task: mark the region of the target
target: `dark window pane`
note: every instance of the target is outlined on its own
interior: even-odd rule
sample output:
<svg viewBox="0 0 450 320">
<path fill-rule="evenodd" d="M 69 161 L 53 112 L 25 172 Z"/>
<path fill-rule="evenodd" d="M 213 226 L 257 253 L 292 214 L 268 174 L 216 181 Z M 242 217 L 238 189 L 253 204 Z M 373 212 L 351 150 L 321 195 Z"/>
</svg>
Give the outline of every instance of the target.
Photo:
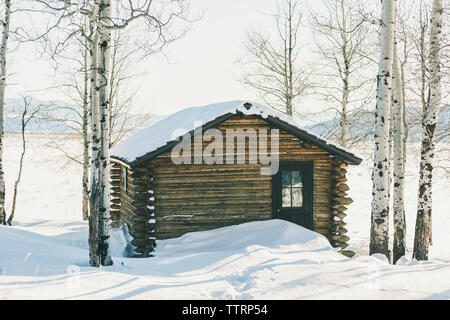
<svg viewBox="0 0 450 320">
<path fill-rule="evenodd" d="M 302 207 L 303 199 L 302 188 L 293 188 L 292 191 L 292 206 L 295 207 Z"/>
<path fill-rule="evenodd" d="M 295 187 L 302 187 L 302 175 L 301 171 L 292 171 L 292 186 Z"/>
<path fill-rule="evenodd" d="M 285 207 L 291 207 L 291 189 L 289 188 L 282 188 L 282 206 Z"/>
<path fill-rule="evenodd" d="M 291 172 L 286 170 L 283 170 L 282 173 L 282 187 L 287 187 L 291 186 Z"/>
</svg>

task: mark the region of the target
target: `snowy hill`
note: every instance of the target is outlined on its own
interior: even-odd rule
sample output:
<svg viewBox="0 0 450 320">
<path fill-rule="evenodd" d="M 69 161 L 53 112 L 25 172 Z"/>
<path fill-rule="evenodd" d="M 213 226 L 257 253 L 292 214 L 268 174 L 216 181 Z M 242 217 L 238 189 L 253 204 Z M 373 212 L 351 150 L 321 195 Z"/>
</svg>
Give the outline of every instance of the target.
<svg viewBox="0 0 450 320">
<path fill-rule="evenodd" d="M 371 137 L 373 136 L 373 126 L 374 116 L 370 113 L 364 113 L 357 120 L 350 117 L 349 120 L 352 124 L 348 130 L 349 130 L 348 134 L 352 137 L 366 136 Z M 340 136 L 339 129 L 339 118 L 332 118 L 332 119 L 307 126 L 305 128 L 317 134 L 325 137 L 331 133 L 331 136 Z M 444 106 L 440 111 L 438 119 L 437 133 L 444 130 L 449 127 L 450 119 L 450 106 Z M 421 127 L 417 124 L 410 127 L 409 138 L 415 141 L 421 139 Z M 412 117 L 416 117 L 418 119 L 419 112 L 414 108 L 410 107 L 407 112 L 407 116 L 410 122 L 413 122 Z"/>
<path fill-rule="evenodd" d="M 23 107 L 23 98 L 10 98 L 5 100 L 5 132 L 18 133 L 21 129 L 21 122 L 19 112 L 21 112 Z M 28 133 L 43 134 L 70 134 L 75 133 L 70 128 L 60 123 L 46 119 L 38 119 L 40 120 L 30 122 L 27 129 Z M 304 128 L 318 135 L 326 138 L 331 130 L 333 136 L 339 136 L 338 128 L 339 118 L 333 118 L 328 120 L 311 125 L 304 126 Z M 352 125 L 348 133 L 355 138 L 364 135 L 373 135 L 371 128 L 373 121 L 373 115 L 369 113 L 365 113 L 358 121 L 359 125 Z M 450 106 L 446 106 L 441 109 L 438 120 L 438 130 L 442 130 L 443 128 L 447 128 L 450 121 Z M 30 109 L 39 105 L 49 105 L 70 106 L 70 104 L 64 101 L 54 100 L 41 100 L 32 98 Z M 55 118 L 60 118 L 77 119 L 77 115 L 72 111 L 64 109 L 55 110 L 53 114 Z M 149 124 L 155 123 L 168 115 L 140 114 L 135 114 L 134 117 L 139 118 L 143 116 L 150 118 Z M 420 139 L 421 135 L 420 126 L 412 126 L 409 137 L 415 140 Z M 411 107 L 408 111 L 408 115 L 417 115 L 417 111 Z"/>
<path fill-rule="evenodd" d="M 28 123 L 26 132 L 36 134 L 71 134 L 75 133 L 72 129 L 65 125 L 50 118 L 43 118 L 42 116 L 37 119 Z M 23 98 L 11 98 L 5 100 L 5 132 L 16 133 L 21 131 L 21 112 L 23 112 Z M 52 107 L 52 117 L 55 119 L 67 119 L 79 121 L 79 115 L 77 115 L 75 111 L 63 108 L 56 108 Z M 41 100 L 33 98 L 32 97 L 29 110 L 32 110 L 38 106 L 51 106 L 72 107 L 70 104 L 64 101 L 52 100 Z M 130 123 L 134 117 L 138 119 L 149 117 L 149 124 L 157 121 L 164 117 L 164 116 L 149 114 L 135 114 L 129 115 L 131 118 Z"/>
<path fill-rule="evenodd" d="M 23 98 L 7 98 L 5 101 L 5 132 L 9 132 L 14 133 L 21 132 L 21 113 L 23 112 L 24 104 Z M 27 127 L 27 132 L 38 134 L 69 134 L 74 132 L 63 124 L 45 119 L 39 119 L 39 121 L 30 121 Z M 62 106 L 68 106 L 68 103 L 61 101 L 44 101 L 32 98 L 30 102 L 29 110 L 33 110 L 40 105 L 47 105 L 56 104 Z M 71 112 L 59 110 L 55 112 L 55 116 L 66 117 L 73 120 L 76 119 L 76 115 Z"/>
</svg>

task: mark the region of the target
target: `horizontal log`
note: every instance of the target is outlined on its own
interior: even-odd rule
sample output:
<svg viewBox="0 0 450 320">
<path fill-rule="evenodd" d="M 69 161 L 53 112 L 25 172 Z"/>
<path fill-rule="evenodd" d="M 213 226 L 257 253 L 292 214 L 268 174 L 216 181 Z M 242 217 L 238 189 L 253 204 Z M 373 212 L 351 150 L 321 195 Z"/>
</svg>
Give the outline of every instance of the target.
<svg viewBox="0 0 450 320">
<path fill-rule="evenodd" d="M 248 181 L 255 182 L 264 182 L 262 181 L 270 182 L 273 177 L 266 175 L 254 175 L 238 174 L 233 175 L 228 175 L 221 178 L 214 175 L 204 176 L 196 176 L 188 177 L 184 176 L 174 177 L 168 177 L 160 176 L 155 179 L 155 185 L 167 184 L 182 183 L 202 183 L 215 182 L 216 184 L 221 182 L 228 183 L 232 181 L 238 183 L 243 183 Z"/>
<path fill-rule="evenodd" d="M 228 221 L 206 222 L 197 222 L 196 224 L 186 225 L 177 225 L 157 224 L 155 227 L 155 234 L 163 232 L 183 233 L 201 231 L 214 229 L 223 227 L 227 226 L 236 225 L 236 224 L 249 222 L 255 220 L 241 220 L 237 221 Z"/>
<path fill-rule="evenodd" d="M 339 253 L 341 253 L 341 254 L 350 258 L 353 258 L 351 257 L 355 256 L 355 252 L 350 250 L 340 250 Z"/>
<path fill-rule="evenodd" d="M 156 208 L 161 207 L 181 207 L 204 206 L 227 206 L 233 204 L 242 206 L 259 205 L 259 206 L 271 204 L 271 198 L 267 197 L 256 197 L 249 199 L 251 198 L 243 199 L 237 203 L 235 198 L 222 199 L 218 198 L 208 199 L 193 199 L 189 201 L 184 200 L 180 200 L 156 199 L 154 204 Z"/>
<path fill-rule="evenodd" d="M 340 243 L 344 243 L 348 241 L 349 240 L 351 239 L 347 236 L 345 235 L 333 235 L 332 234 L 331 239 Z"/>
<path fill-rule="evenodd" d="M 338 190 L 334 190 L 332 193 L 334 194 L 334 198 L 341 197 L 346 197 L 347 195 L 347 193 L 343 191 Z"/>
<path fill-rule="evenodd" d="M 245 220 L 247 221 L 257 219 L 255 220 L 260 220 L 271 219 L 271 213 L 253 212 L 248 212 L 244 214 L 204 214 L 182 215 L 177 215 L 157 216 L 157 225 L 188 225 L 195 224 L 198 222 L 203 223 L 220 221 L 224 222 L 228 221 L 231 223 L 234 221 Z"/>
<path fill-rule="evenodd" d="M 220 181 L 222 182 L 214 181 L 210 181 L 199 184 L 190 182 L 170 183 L 159 184 L 154 186 L 155 197 L 156 196 L 167 192 L 171 192 L 176 189 L 181 192 L 189 192 L 194 189 L 199 191 L 199 192 L 219 189 L 224 190 L 240 190 L 244 189 L 257 190 L 266 190 L 271 188 L 271 181 L 254 181 L 234 182 Z"/>
<path fill-rule="evenodd" d="M 267 165 L 255 164 L 233 164 L 229 165 L 225 164 L 215 164 L 207 165 L 209 164 L 193 165 L 195 164 L 187 165 L 188 164 L 175 165 L 172 163 L 163 163 L 161 164 L 154 164 L 153 167 L 155 175 L 167 174 L 172 173 L 197 172 L 211 172 L 234 171 L 244 171 L 248 170 L 253 171 L 258 171 L 261 167 L 265 167 Z"/>
<path fill-rule="evenodd" d="M 152 219 L 153 218 L 148 215 L 139 215 L 141 216 L 136 215 L 131 218 L 133 222 L 133 223 L 146 225 L 150 219 Z"/>
<path fill-rule="evenodd" d="M 315 212 L 314 214 L 315 218 L 321 220 L 325 220 L 327 221 L 331 219 L 331 217 L 332 217 L 330 212 L 327 212 L 322 211 L 318 212 Z"/>
<path fill-rule="evenodd" d="M 334 203 L 337 203 L 338 205 L 347 206 L 345 205 L 349 205 L 354 202 L 353 201 L 352 199 L 348 197 L 343 198 L 337 197 L 339 198 L 335 198 L 334 201 L 335 201 L 332 206 L 334 207 Z"/>
<path fill-rule="evenodd" d="M 130 176 L 130 183 L 131 183 L 136 186 L 137 185 L 144 185 L 148 184 L 149 180 L 149 177 L 147 176 L 143 177 L 136 178 L 138 177 L 131 178 Z"/>
<path fill-rule="evenodd" d="M 145 258 L 143 257 L 148 257 L 149 255 L 151 256 L 150 252 L 151 252 L 150 248 L 148 248 L 144 246 L 145 247 L 136 247 L 135 250 L 138 254 L 141 254 L 141 256 L 136 256 L 138 257 Z"/>
<path fill-rule="evenodd" d="M 315 160 L 314 163 L 314 168 L 317 169 L 323 169 L 329 171 L 333 170 L 333 168 L 330 161 L 322 159 L 323 160 Z"/>
<path fill-rule="evenodd" d="M 347 248 L 350 245 L 345 242 L 338 242 L 334 241 L 333 244 L 334 247 L 339 247 L 343 249 Z"/>
<path fill-rule="evenodd" d="M 254 205 L 247 207 L 240 204 L 233 203 L 223 207 L 219 207 L 215 205 L 190 206 L 188 207 L 183 206 L 175 207 L 170 206 L 166 207 L 162 206 L 156 206 L 155 211 L 155 216 L 160 217 L 166 215 L 175 215 L 173 214 L 183 215 L 196 214 L 196 215 L 217 213 L 218 214 L 239 214 L 244 213 L 264 213 L 270 215 L 272 211 L 272 207 L 269 205 Z"/>
<path fill-rule="evenodd" d="M 329 219 L 325 220 L 321 220 L 315 219 L 314 224 L 314 228 L 323 229 L 327 229 L 328 231 L 330 227 L 330 223 L 331 221 Z"/>
<path fill-rule="evenodd" d="M 120 198 L 121 197 L 121 193 L 119 192 L 113 192 L 109 195 L 111 195 L 111 197 Z"/>
<path fill-rule="evenodd" d="M 121 186 L 122 184 L 120 180 L 114 180 L 109 183 L 113 186 Z"/>
<path fill-rule="evenodd" d="M 334 167 L 338 169 L 342 168 L 346 168 L 347 167 L 347 163 L 345 162 L 340 162 L 338 163 L 333 165 Z"/>
<path fill-rule="evenodd" d="M 332 221 L 331 223 L 339 228 L 342 227 L 343 227 L 348 224 L 346 223 L 345 222 L 341 220 L 342 221 Z"/>
<path fill-rule="evenodd" d="M 131 242 L 132 245 L 136 247 L 137 247 L 146 248 L 144 247 L 151 248 L 153 245 L 153 241 L 148 239 L 133 239 Z"/>
<path fill-rule="evenodd" d="M 159 181 L 169 179 L 176 179 L 180 180 L 187 179 L 198 179 L 202 178 L 217 179 L 227 179 L 236 175 L 239 175 L 239 177 L 246 177 L 249 179 L 253 179 L 254 177 L 258 177 L 262 176 L 261 173 L 260 168 L 256 168 L 257 169 L 230 170 L 212 171 L 188 171 L 186 170 L 182 172 L 166 173 L 160 174 L 158 171 L 155 176 L 155 181 Z M 265 175 L 263 176 L 268 180 L 272 177 Z"/>
<path fill-rule="evenodd" d="M 284 151 L 280 151 L 278 154 L 274 153 L 273 156 L 278 156 L 280 161 L 307 161 L 324 160 L 329 159 L 329 155 L 327 153 L 323 154 L 322 153 L 318 154 L 306 154 L 302 152 L 293 152 L 290 150 L 286 150 Z M 153 163 L 168 163 L 166 164 L 172 163 L 172 156 L 170 152 L 161 154 L 156 158 L 159 159 Z M 181 164 L 178 166 L 182 166 L 186 164 Z M 190 163 L 185 165 L 191 165 Z"/>
<path fill-rule="evenodd" d="M 120 168 L 122 167 L 120 163 L 116 162 L 113 160 L 112 160 L 110 165 L 111 165 L 112 168 Z"/>
<path fill-rule="evenodd" d="M 312 149 L 308 150 L 302 149 L 297 146 L 284 146 L 280 145 L 278 151 L 273 151 L 269 149 L 267 152 L 273 157 L 276 156 L 280 157 L 283 155 L 293 155 L 302 158 L 308 158 L 312 161 L 318 159 L 324 159 L 328 158 L 328 153 L 321 150 L 320 149 L 316 150 Z M 216 153 L 216 157 L 221 158 L 225 164 L 227 158 L 233 155 L 236 163 L 236 158 L 245 156 L 247 160 L 246 163 L 248 163 L 249 155 L 249 146 L 246 144 L 244 153 L 244 149 L 239 149 L 239 151 L 236 147 L 233 153 L 232 149 L 230 152 L 226 151 L 220 152 L 220 150 Z M 173 159 L 182 160 L 179 154 L 173 154 L 170 152 L 164 153 L 158 156 L 158 159 L 164 159 L 167 161 L 171 161 L 174 163 Z M 200 154 L 201 149 L 191 149 L 191 164 L 195 153 Z M 254 156 L 258 154 L 253 153 Z"/>
<path fill-rule="evenodd" d="M 325 177 L 319 176 L 315 176 L 314 179 L 315 183 L 316 183 L 330 184 L 331 186 L 332 181 L 333 181 L 331 177 Z"/>
<path fill-rule="evenodd" d="M 330 174 L 332 174 L 333 178 L 345 178 L 346 175 L 345 172 L 338 171 L 334 171 Z"/>
<path fill-rule="evenodd" d="M 318 194 L 316 193 L 314 198 L 314 202 L 318 204 L 326 204 L 328 207 L 331 201 L 330 197 L 328 195 L 322 196 L 324 195 Z"/>
<path fill-rule="evenodd" d="M 251 190 L 241 191 L 237 190 L 229 191 L 210 191 L 209 193 L 205 192 L 200 192 L 196 190 L 192 190 L 191 192 L 182 192 L 160 193 L 155 196 L 156 202 L 164 200 L 179 200 L 194 201 L 203 199 L 207 200 L 212 198 L 213 199 L 221 199 L 225 201 L 227 199 L 238 202 L 241 198 L 254 199 L 258 199 L 267 198 L 271 197 L 271 190 L 267 189 L 265 190 Z"/>
<path fill-rule="evenodd" d="M 337 212 L 344 212 L 348 209 L 344 206 L 333 206 L 333 214 L 335 214 L 335 210 Z"/>
<path fill-rule="evenodd" d="M 342 212 L 338 212 L 334 214 L 334 215 L 342 220 L 345 218 L 346 214 Z"/>
</svg>

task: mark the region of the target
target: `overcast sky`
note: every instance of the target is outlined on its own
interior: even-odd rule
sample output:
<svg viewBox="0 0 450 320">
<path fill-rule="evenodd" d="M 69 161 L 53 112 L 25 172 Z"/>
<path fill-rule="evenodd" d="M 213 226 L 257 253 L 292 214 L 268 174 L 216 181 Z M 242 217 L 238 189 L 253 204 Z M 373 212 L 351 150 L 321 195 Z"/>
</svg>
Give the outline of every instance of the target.
<svg viewBox="0 0 450 320">
<path fill-rule="evenodd" d="M 135 86 L 141 87 L 134 101 L 141 111 L 157 114 L 167 114 L 190 106 L 203 105 L 216 102 L 238 99 L 258 100 L 257 93 L 237 81 L 240 73 L 239 66 L 234 63 L 243 53 L 243 43 L 250 27 L 264 30 L 273 26 L 271 18 L 267 14 L 275 8 L 276 0 L 191 0 L 191 12 L 194 16 L 203 12 L 204 16 L 200 21 L 196 22 L 186 36 L 172 44 L 168 49 L 170 62 L 169 64 L 163 56 L 153 56 L 140 63 L 138 67 L 145 75 L 139 78 Z M 16 97 L 23 92 L 42 99 L 59 99 L 64 98 L 51 90 L 33 91 L 53 86 L 54 72 L 46 59 L 36 57 L 31 46 L 25 46 L 11 54 L 10 69 L 13 73 L 8 81 L 12 84 L 7 91 L 7 97 Z M 301 36 L 307 37 L 308 32 L 304 31 Z"/>
</svg>

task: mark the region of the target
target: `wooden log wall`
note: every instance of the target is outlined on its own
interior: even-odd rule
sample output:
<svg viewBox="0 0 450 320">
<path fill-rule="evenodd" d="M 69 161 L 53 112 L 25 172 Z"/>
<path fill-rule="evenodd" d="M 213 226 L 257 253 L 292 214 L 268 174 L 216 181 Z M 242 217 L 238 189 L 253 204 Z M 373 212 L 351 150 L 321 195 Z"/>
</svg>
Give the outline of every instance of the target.
<svg viewBox="0 0 450 320">
<path fill-rule="evenodd" d="M 333 176 L 332 199 L 331 208 L 332 206 L 332 215 L 331 242 L 334 247 L 339 247 L 341 248 L 340 252 L 344 255 L 351 257 L 355 254 L 353 251 L 345 250 L 348 246 L 347 242 L 351 239 L 345 234 L 349 231 L 345 228 L 346 224 L 344 221 L 346 214 L 347 205 L 351 204 L 354 201 L 346 195 L 349 189 L 346 176 L 347 170 L 347 163 L 339 159 L 333 158 L 332 161 Z"/>
<path fill-rule="evenodd" d="M 331 189 L 333 180 L 332 179 L 332 166 L 330 157 L 314 160 L 313 175 L 314 184 L 313 197 L 314 204 L 313 205 L 313 213 L 314 231 L 320 233 L 325 236 L 331 241 L 330 236 L 331 236 L 330 231 L 332 219 L 331 208 Z"/>
<path fill-rule="evenodd" d="M 248 145 L 246 151 L 246 164 L 210 164 L 187 164 L 175 165 L 172 161 L 170 151 L 164 153 L 151 160 L 147 165 L 147 170 L 151 170 L 153 177 L 152 184 L 155 200 L 154 218 L 156 222 L 154 236 L 158 239 L 163 239 L 176 237 L 188 232 L 206 230 L 251 221 L 272 219 L 271 186 L 272 177 L 260 174 L 261 164 L 248 164 Z M 331 157 L 329 153 L 315 146 L 300 140 L 291 134 L 280 129 L 279 134 L 280 149 L 279 154 L 280 161 L 312 161 L 314 165 L 314 230 L 326 236 L 331 240 L 330 230 L 332 221 L 331 198 L 331 190 L 333 182 Z M 227 129 L 278 129 L 258 117 L 238 115 L 224 122 L 217 127 L 222 133 L 224 138 Z M 211 142 L 203 142 L 203 148 Z M 223 153 L 226 157 L 225 142 Z M 191 151 L 194 156 L 194 146 Z"/>
<path fill-rule="evenodd" d="M 153 211 L 153 195 L 151 189 L 151 184 L 152 176 L 146 167 L 135 168 L 132 170 L 124 165 L 113 161 L 111 167 L 111 184 L 112 188 L 111 197 L 111 206 L 112 226 L 117 227 L 126 224 L 132 239 L 131 243 L 134 247 L 136 253 L 133 257 L 148 257 L 152 251 L 155 245 L 155 238 L 152 236 L 154 228 Z M 124 179 L 127 179 L 127 186 L 125 191 L 124 184 Z"/>
<path fill-rule="evenodd" d="M 121 188 L 123 181 L 123 170 L 121 164 L 117 162 L 112 161 L 110 166 L 111 200 L 111 207 L 110 211 L 111 219 L 111 226 L 117 229 L 120 225 L 120 214 L 121 192 Z"/>
</svg>

